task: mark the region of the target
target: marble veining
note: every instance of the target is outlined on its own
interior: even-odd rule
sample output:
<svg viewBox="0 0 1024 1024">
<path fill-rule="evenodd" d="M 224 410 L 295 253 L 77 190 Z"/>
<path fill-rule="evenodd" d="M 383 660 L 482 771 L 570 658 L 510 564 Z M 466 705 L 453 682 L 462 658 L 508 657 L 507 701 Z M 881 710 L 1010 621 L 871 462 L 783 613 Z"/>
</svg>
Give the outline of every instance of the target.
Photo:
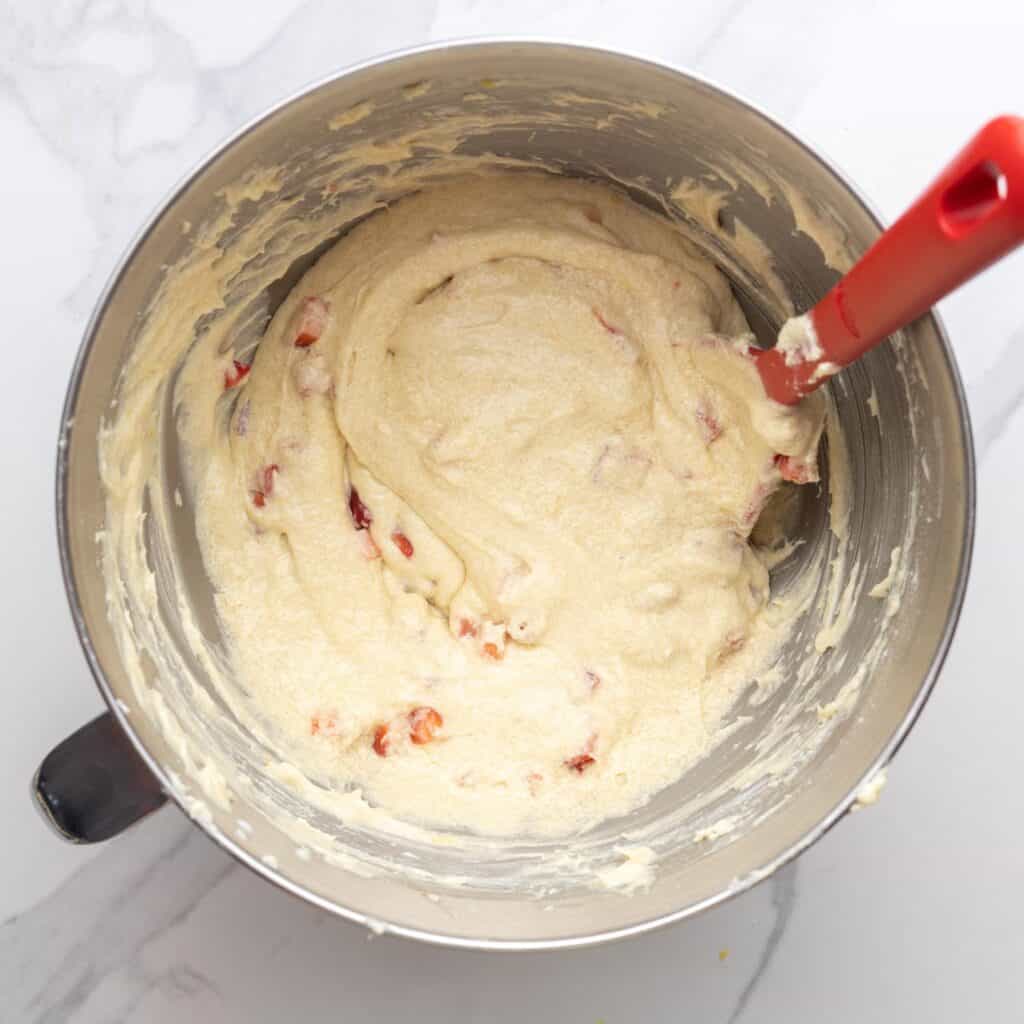
<svg viewBox="0 0 1024 1024">
<path fill-rule="evenodd" d="M 771 965 L 775 954 L 783 938 L 792 915 L 797 894 L 797 882 L 798 862 L 792 862 L 777 872 L 769 881 L 771 889 L 771 904 L 775 919 L 762 948 L 755 968 L 740 992 L 735 1007 L 728 1019 L 728 1024 L 737 1024 L 751 1005 L 758 987 Z"/>
<path fill-rule="evenodd" d="M 190 0 L 19 0 L 0 5 L 0 124 L 5 142 L 3 284 L 10 393 L 1 410 L 9 500 L 0 511 L 8 543 L 0 608 L 5 640 L 9 734 L 0 751 L 5 838 L 0 858 L 0 1019 L 22 1022 L 276 1021 L 283 1019 L 534 1021 L 816 1021 L 1014 1019 L 1024 934 L 1023 828 L 1007 806 L 1020 765 L 1024 656 L 1016 642 L 1024 479 L 1019 472 L 1024 433 L 1024 306 L 1019 298 L 1024 254 L 1017 254 L 941 305 L 969 394 L 979 456 L 980 526 L 968 603 L 938 690 L 897 760 L 880 805 L 843 823 L 807 854 L 756 889 L 682 926 L 607 947 L 568 953 L 495 956 L 442 950 L 369 934 L 276 891 L 228 858 L 171 807 L 112 843 L 88 850 L 63 846 L 46 832 L 27 799 L 25 783 L 46 750 L 100 708 L 68 619 L 52 535 L 52 466 L 60 403 L 82 328 L 103 282 L 137 227 L 182 174 L 223 137 L 272 102 L 320 75 L 380 52 L 441 38 L 500 33 L 543 35 L 625 48 L 692 68 L 751 98 L 837 161 L 891 218 L 985 118 L 1023 106 L 1018 50 L 1024 10 L 1011 0 L 981 0 L 961 9 L 919 0 L 802 3 L 771 0 L 611 3 L 594 0 L 525 0 L 501 6 L 475 0 L 219 3 Z"/>
</svg>

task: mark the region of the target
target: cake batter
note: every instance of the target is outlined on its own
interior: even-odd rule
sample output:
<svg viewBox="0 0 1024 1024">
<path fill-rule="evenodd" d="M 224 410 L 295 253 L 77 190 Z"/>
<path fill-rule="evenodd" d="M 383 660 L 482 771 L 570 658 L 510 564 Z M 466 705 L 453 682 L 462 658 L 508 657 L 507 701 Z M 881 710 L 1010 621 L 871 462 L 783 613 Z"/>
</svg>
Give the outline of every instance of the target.
<svg viewBox="0 0 1024 1024">
<path fill-rule="evenodd" d="M 520 174 L 473 179 L 413 195 L 357 226 L 321 258 L 281 304 L 251 362 L 232 354 L 187 360 L 176 388 L 201 547 L 229 644 L 233 671 L 289 761 L 326 786 L 352 787 L 399 819 L 493 835 L 568 835 L 633 808 L 673 781 L 720 738 L 720 718 L 784 639 L 788 620 L 772 607 L 766 561 L 748 540 L 767 499 L 783 480 L 811 483 L 824 412 L 819 394 L 787 409 L 767 400 L 748 350 L 752 337 L 724 277 L 667 223 L 600 186 Z"/>
</svg>

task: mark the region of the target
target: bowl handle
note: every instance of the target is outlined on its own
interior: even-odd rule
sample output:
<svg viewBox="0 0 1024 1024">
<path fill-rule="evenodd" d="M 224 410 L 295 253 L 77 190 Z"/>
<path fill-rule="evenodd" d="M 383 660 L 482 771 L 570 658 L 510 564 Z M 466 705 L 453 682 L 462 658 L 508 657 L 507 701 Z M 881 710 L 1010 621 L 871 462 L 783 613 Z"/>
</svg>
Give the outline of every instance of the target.
<svg viewBox="0 0 1024 1024">
<path fill-rule="evenodd" d="M 33 799 L 46 821 L 61 838 L 76 844 L 100 842 L 113 837 L 164 804 L 167 798 L 158 781 L 140 757 L 110 712 L 99 716 L 59 743 L 43 760 L 32 782 Z"/>
</svg>

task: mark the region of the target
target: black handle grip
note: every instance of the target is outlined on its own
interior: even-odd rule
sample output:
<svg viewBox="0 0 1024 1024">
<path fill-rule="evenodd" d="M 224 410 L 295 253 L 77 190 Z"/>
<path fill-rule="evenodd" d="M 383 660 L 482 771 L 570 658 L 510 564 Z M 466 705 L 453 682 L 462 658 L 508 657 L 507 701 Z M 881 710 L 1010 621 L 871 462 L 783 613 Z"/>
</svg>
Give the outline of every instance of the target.
<svg viewBox="0 0 1024 1024">
<path fill-rule="evenodd" d="M 139 756 L 112 714 L 108 712 L 91 721 L 56 746 L 42 762 L 33 780 L 33 796 L 46 821 L 66 841 L 83 844 L 103 841 L 116 835 L 164 804 L 167 798 L 156 779 Z"/>
</svg>

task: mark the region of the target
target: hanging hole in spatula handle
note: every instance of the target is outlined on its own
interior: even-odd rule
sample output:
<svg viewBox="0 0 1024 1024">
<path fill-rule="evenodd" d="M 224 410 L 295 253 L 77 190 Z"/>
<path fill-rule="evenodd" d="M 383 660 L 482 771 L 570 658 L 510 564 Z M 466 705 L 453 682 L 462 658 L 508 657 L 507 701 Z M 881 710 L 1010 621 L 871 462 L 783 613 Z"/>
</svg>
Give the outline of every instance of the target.
<svg viewBox="0 0 1024 1024">
<path fill-rule="evenodd" d="M 976 165 L 946 190 L 941 196 L 939 217 L 942 228 L 951 238 L 958 238 L 982 224 L 1004 204 L 1009 194 L 1007 179 L 1000 165 L 991 160 L 986 160 Z"/>
<path fill-rule="evenodd" d="M 988 123 L 966 146 L 915 203 L 880 238 L 811 313 L 825 360 L 845 366 L 897 329 L 914 320 L 944 296 L 1024 241 L 1024 117 L 1002 116 Z"/>
</svg>

